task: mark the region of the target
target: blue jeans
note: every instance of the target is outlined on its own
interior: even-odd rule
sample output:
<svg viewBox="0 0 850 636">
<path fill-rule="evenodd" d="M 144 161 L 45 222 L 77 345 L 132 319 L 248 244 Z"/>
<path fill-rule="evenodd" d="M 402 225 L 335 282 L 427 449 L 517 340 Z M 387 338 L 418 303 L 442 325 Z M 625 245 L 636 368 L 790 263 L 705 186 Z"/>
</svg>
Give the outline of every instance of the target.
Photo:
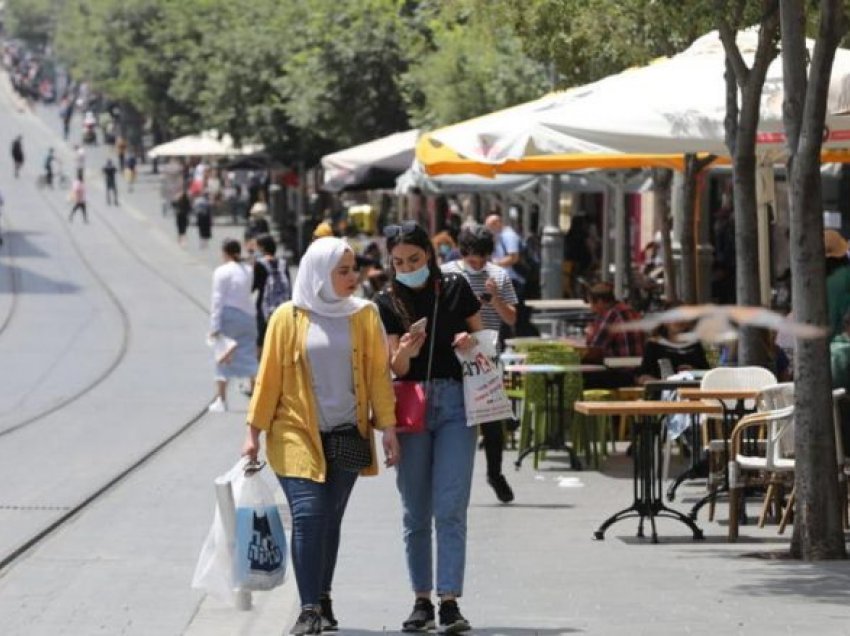
<svg viewBox="0 0 850 636">
<path fill-rule="evenodd" d="M 292 518 L 291 555 L 302 606 L 318 605 L 320 594 L 330 594 L 332 581 L 338 554 L 342 518 L 358 473 L 328 468 L 326 482 L 322 483 L 302 478 L 278 477 L 288 501 Z"/>
<path fill-rule="evenodd" d="M 465 567 L 467 516 L 477 439 L 477 427 L 467 427 L 462 383 L 454 380 L 433 380 L 428 397 L 427 430 L 421 433 L 400 435 L 401 459 L 397 471 L 397 486 L 402 497 L 404 534 L 409 574 L 414 593 L 430 593 L 433 589 L 432 522 L 436 530 L 437 558 L 437 594 L 461 596 Z"/>
</svg>

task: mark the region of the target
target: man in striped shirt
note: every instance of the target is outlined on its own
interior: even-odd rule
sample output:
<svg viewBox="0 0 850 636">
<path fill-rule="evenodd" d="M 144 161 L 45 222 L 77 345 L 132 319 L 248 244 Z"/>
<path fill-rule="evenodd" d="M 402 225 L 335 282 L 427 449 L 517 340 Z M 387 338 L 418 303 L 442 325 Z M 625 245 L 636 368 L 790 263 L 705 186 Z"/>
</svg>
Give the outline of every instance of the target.
<svg viewBox="0 0 850 636">
<path fill-rule="evenodd" d="M 442 271 L 446 273 L 460 273 L 466 278 L 482 305 L 480 312 L 484 328 L 499 331 L 503 323 L 511 327 L 516 323 L 516 307 L 518 300 L 509 276 L 505 269 L 489 261 L 494 249 L 494 239 L 492 233 L 482 225 L 462 229 L 458 242 L 462 258 L 443 264 Z M 501 470 L 504 441 L 502 422 L 481 424 L 487 467 L 488 482 L 501 502 L 508 503 L 514 499 L 514 495 Z"/>
</svg>

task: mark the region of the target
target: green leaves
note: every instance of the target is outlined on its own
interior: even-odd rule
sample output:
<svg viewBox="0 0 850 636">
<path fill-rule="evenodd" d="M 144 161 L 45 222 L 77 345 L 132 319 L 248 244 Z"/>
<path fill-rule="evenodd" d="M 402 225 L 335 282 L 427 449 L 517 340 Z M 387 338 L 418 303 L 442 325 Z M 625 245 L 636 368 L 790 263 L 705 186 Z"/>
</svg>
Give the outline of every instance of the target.
<svg viewBox="0 0 850 636">
<path fill-rule="evenodd" d="M 430 127 L 448 124 L 535 98 L 550 89 L 556 76 L 560 86 L 582 83 L 680 49 L 710 27 L 712 2 L 691 0 L 309 0 L 191 0 L 7 0 L 8 22 L 15 32 L 40 42 L 52 38 L 58 54 L 76 75 L 144 116 L 167 137 L 214 128 L 247 142 L 260 141 L 285 160 L 314 162 L 324 153 L 414 126 Z"/>
</svg>

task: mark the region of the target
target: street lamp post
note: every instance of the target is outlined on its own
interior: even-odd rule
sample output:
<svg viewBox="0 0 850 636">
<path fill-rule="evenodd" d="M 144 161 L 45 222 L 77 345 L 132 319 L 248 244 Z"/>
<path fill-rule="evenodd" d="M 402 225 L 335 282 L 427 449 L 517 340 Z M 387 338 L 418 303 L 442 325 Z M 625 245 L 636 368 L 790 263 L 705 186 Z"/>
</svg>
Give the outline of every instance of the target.
<svg viewBox="0 0 850 636">
<path fill-rule="evenodd" d="M 541 244 L 541 294 L 543 298 L 548 299 L 561 298 L 563 293 L 562 278 L 563 246 L 563 235 L 560 228 L 560 207 L 561 183 L 559 175 L 551 175 L 550 180 L 549 197 Z"/>
</svg>

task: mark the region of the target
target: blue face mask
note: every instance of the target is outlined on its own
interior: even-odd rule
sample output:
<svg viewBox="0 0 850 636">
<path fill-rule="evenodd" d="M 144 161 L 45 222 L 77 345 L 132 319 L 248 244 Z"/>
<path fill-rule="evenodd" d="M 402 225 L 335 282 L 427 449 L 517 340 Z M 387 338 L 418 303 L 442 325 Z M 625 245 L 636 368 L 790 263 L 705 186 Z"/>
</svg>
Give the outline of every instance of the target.
<svg viewBox="0 0 850 636">
<path fill-rule="evenodd" d="M 395 279 L 400 283 L 411 288 L 418 288 L 424 285 L 427 281 L 430 275 L 429 267 L 427 264 L 412 272 L 395 272 Z"/>
</svg>

